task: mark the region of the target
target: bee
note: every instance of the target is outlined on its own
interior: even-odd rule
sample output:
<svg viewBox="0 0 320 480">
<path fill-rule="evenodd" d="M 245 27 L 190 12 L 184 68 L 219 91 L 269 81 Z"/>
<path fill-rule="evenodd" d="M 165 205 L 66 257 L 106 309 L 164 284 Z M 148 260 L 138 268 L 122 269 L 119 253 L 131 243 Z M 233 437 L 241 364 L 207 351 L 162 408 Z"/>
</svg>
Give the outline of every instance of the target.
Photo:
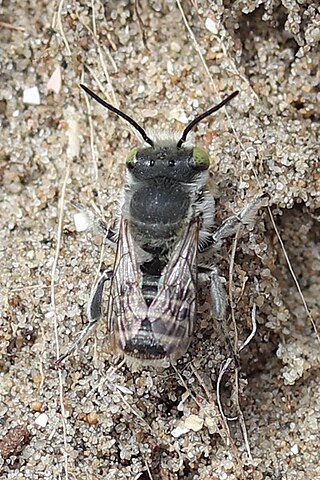
<svg viewBox="0 0 320 480">
<path fill-rule="evenodd" d="M 198 276 L 203 274 L 210 282 L 212 315 L 217 323 L 229 349 L 235 358 L 227 329 L 224 324 L 226 309 L 225 293 L 216 266 L 202 267 L 199 261 L 200 254 L 219 244 L 221 240 L 235 233 L 240 224 L 251 223 L 261 205 L 261 198 L 255 198 L 239 213 L 228 218 L 216 229 L 214 224 L 215 202 L 207 186 L 210 161 L 208 153 L 188 140 L 188 135 L 195 125 L 230 102 L 239 92 L 235 91 L 217 105 L 198 116 L 186 126 L 182 134 L 166 134 L 154 132 L 149 136 L 139 124 L 126 114 L 106 102 L 85 86 L 81 85 L 82 89 L 99 103 L 126 121 L 137 130 L 142 139 L 141 144 L 130 151 L 126 163 L 126 178 L 120 208 L 120 214 L 116 231 L 110 230 L 100 219 L 97 223 L 105 238 L 116 243 L 116 254 L 112 271 L 103 273 L 93 287 L 88 306 L 89 322 L 75 343 L 58 361 L 70 354 L 102 316 L 103 293 L 106 282 L 110 282 L 107 315 L 107 323 L 113 352 L 123 357 L 130 363 L 157 364 L 174 363 L 186 353 L 192 339 L 197 312 Z M 80 210 L 93 220 L 92 214 L 80 206 Z"/>
</svg>

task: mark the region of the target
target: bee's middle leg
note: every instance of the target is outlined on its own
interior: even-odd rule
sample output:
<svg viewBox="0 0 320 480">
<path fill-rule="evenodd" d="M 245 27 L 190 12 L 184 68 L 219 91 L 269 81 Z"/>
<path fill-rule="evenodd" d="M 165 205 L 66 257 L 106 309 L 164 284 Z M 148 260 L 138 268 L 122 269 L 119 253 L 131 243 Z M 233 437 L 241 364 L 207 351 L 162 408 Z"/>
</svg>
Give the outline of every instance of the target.
<svg viewBox="0 0 320 480">
<path fill-rule="evenodd" d="M 216 323 L 218 333 L 223 339 L 230 356 L 233 360 L 236 367 L 240 365 L 238 353 L 234 349 L 229 333 L 228 327 L 226 323 L 226 295 L 224 287 L 219 276 L 217 268 L 199 267 L 199 274 L 205 276 L 207 280 L 210 280 L 211 308 L 212 315 Z"/>
</svg>

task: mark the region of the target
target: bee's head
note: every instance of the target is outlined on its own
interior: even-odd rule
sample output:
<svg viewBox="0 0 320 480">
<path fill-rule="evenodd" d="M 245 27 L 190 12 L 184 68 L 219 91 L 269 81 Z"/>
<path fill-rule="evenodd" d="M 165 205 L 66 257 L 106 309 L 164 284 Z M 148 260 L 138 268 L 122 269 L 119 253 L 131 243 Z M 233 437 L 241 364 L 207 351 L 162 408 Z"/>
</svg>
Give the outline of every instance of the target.
<svg viewBox="0 0 320 480">
<path fill-rule="evenodd" d="M 133 148 L 129 153 L 126 165 L 130 173 L 135 180 L 146 180 L 158 177 L 172 178 L 177 181 L 184 182 L 189 182 L 202 171 L 209 169 L 209 156 L 206 151 L 198 147 L 183 147 L 178 148 L 177 144 L 169 143 L 166 145 L 159 145 L 139 147 Z"/>
<path fill-rule="evenodd" d="M 173 178 L 178 181 L 189 182 L 198 174 L 209 167 L 209 157 L 207 152 L 198 147 L 188 147 L 186 141 L 189 133 L 195 125 L 208 116 L 220 109 L 236 96 L 239 92 L 235 91 L 221 102 L 207 111 L 198 116 L 187 125 L 178 141 L 157 142 L 151 139 L 143 128 L 134 120 L 126 114 L 106 102 L 85 86 L 80 85 L 87 93 L 102 105 L 126 120 L 129 123 L 139 132 L 145 144 L 143 147 L 136 147 L 130 151 L 127 160 L 127 167 L 133 178 L 137 180 L 160 177 Z"/>
</svg>

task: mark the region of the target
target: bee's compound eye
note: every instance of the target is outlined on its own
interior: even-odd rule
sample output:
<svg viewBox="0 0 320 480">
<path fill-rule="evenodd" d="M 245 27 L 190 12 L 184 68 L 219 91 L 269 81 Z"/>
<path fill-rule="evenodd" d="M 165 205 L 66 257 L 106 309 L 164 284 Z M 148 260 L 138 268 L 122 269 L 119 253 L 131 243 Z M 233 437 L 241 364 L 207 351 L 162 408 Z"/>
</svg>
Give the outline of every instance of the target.
<svg viewBox="0 0 320 480">
<path fill-rule="evenodd" d="M 134 147 L 136 148 L 131 149 L 129 153 L 128 153 L 126 165 L 129 168 L 134 166 L 136 155 L 139 149 L 137 148 L 139 147 Z"/>
<path fill-rule="evenodd" d="M 193 165 L 196 169 L 203 170 L 208 169 L 209 167 L 209 157 L 208 153 L 204 150 L 198 147 L 194 147 L 193 150 L 192 154 L 193 160 Z"/>
</svg>

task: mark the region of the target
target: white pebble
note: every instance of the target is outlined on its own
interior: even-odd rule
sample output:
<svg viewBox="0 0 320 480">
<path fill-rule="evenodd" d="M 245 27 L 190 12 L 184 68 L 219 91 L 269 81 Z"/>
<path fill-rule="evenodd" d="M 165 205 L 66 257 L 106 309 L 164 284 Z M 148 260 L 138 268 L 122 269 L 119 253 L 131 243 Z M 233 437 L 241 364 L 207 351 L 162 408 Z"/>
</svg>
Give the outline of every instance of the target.
<svg viewBox="0 0 320 480">
<path fill-rule="evenodd" d="M 178 427 L 171 431 L 171 435 L 176 438 L 178 438 L 182 435 L 183 435 L 189 432 L 189 429 L 185 427 L 181 426 L 178 426 Z"/>
<path fill-rule="evenodd" d="M 299 448 L 297 444 L 294 444 L 291 448 L 291 452 L 295 455 L 297 455 L 299 452 Z"/>
<path fill-rule="evenodd" d="M 40 96 L 39 91 L 37 87 L 33 87 L 31 88 L 25 89 L 23 93 L 23 103 L 29 105 L 40 105 Z"/>
<path fill-rule="evenodd" d="M 92 223 L 88 215 L 83 212 L 79 212 L 79 213 L 74 214 L 74 221 L 75 227 L 77 232 L 81 232 L 85 231 L 90 227 Z"/>
<path fill-rule="evenodd" d="M 209 32 L 210 30 L 210 32 L 215 35 L 218 34 L 218 29 L 217 22 L 213 21 L 212 18 L 210 18 L 208 17 L 205 22 L 205 26 Z"/>
<path fill-rule="evenodd" d="M 167 71 L 169 75 L 173 76 L 174 74 L 174 68 L 173 64 L 169 59 L 167 62 Z"/>
<path fill-rule="evenodd" d="M 45 413 L 41 413 L 35 420 L 35 423 L 41 427 L 45 428 L 48 422 L 48 417 Z"/>
</svg>

